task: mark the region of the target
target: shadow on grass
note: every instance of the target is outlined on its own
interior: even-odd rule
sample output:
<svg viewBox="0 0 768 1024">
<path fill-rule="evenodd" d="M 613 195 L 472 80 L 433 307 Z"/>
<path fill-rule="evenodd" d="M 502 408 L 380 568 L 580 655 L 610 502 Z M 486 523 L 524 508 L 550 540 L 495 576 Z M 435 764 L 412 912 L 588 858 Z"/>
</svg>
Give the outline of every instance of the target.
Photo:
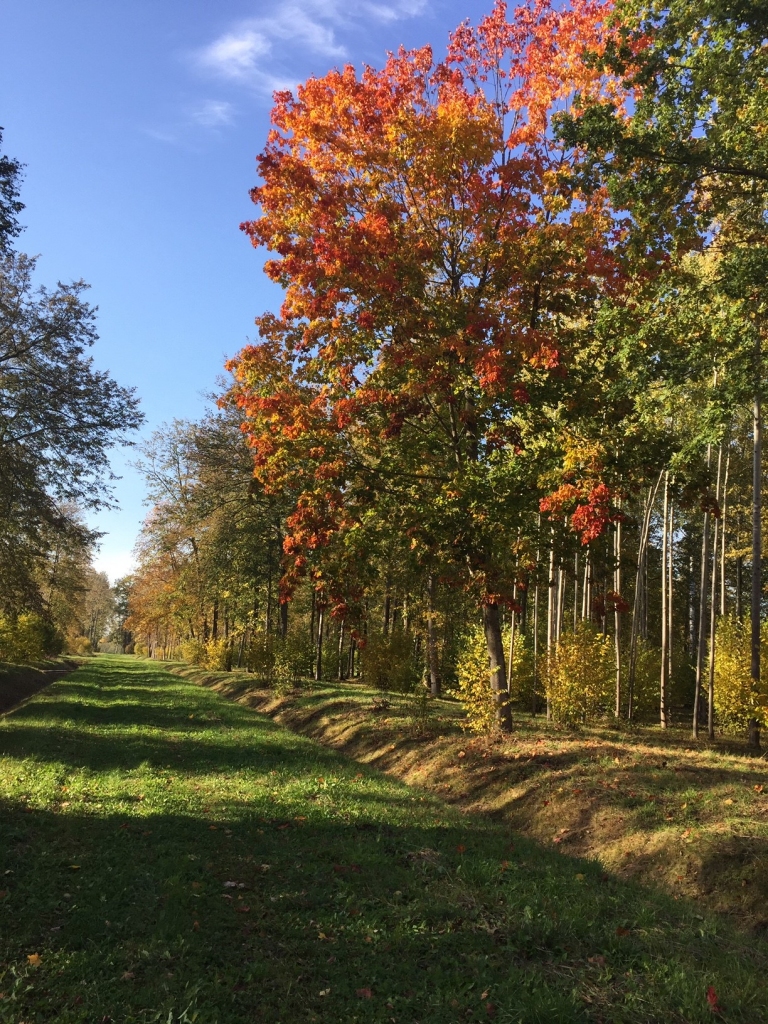
<svg viewBox="0 0 768 1024">
<path fill-rule="evenodd" d="M 702 1022 L 711 1019 L 705 992 L 713 984 L 730 1021 L 755 1022 L 767 1016 L 766 947 L 681 901 L 606 877 L 596 864 L 561 857 L 480 818 L 461 818 L 448 808 L 316 745 L 281 729 L 267 719 L 155 670 L 147 686 L 148 701 L 161 692 L 192 715 L 217 713 L 219 736 L 191 732 L 175 742 L 164 734 L 166 709 L 154 706 L 137 722 L 125 700 L 116 702 L 113 718 L 90 718 L 89 698 L 104 702 L 134 671 L 100 673 L 96 665 L 76 692 L 59 683 L 48 700 L 33 701 L 0 728 L 5 783 L 19 780 L 34 793 L 34 772 L 56 762 L 89 766 L 88 791 L 100 808 L 36 806 L 18 798 L 0 800 L 0 868 L 6 893 L 0 900 L 0 1007 L 13 1007 L 8 1021 L 233 1024 L 244 1022 L 345 1021 L 438 1024 L 493 1018 L 505 1022 Z M 173 811 L 154 796 L 113 813 L 115 778 L 98 776 L 99 769 L 132 768 L 138 761 L 165 770 L 170 755 L 175 787 L 169 793 Z M 191 778 L 216 772 L 240 787 L 213 820 L 199 813 Z M 71 702 L 85 702 L 77 725 L 51 727 L 45 705 Z M 160 786 L 168 773 L 148 773 Z"/>
</svg>

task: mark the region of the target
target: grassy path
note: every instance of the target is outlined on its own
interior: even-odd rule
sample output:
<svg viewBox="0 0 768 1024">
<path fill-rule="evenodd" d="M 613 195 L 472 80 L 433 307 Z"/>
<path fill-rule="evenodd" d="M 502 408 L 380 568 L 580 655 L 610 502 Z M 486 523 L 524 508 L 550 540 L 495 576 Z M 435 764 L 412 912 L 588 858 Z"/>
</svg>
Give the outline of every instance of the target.
<svg viewBox="0 0 768 1024">
<path fill-rule="evenodd" d="M 131 658 L 103 657 L 56 683 L 0 723 L 0 1021 L 21 1024 L 85 1022 L 89 1024 L 226 1024 L 307 1021 L 425 1023 L 492 1020 L 500 1022 L 688 1022 L 713 1020 L 706 989 L 713 985 L 726 1022 L 768 1020 L 767 946 L 702 915 L 698 907 L 607 878 L 596 865 L 547 852 L 484 820 L 464 817 L 437 801 L 283 729 L 240 705 Z"/>
</svg>

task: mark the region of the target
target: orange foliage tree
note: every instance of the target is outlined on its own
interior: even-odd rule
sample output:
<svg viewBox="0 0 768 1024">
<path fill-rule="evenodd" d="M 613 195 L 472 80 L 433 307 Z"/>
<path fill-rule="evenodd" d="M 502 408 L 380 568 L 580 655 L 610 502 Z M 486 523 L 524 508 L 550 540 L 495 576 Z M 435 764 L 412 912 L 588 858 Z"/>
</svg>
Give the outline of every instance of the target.
<svg viewBox="0 0 768 1024">
<path fill-rule="evenodd" d="M 240 407 L 261 484 L 275 493 L 291 487 L 299 496 L 287 523 L 285 592 L 328 549 L 384 514 L 431 573 L 472 591 L 481 605 L 500 726 L 510 727 L 498 606 L 511 598 L 514 571 L 507 538 L 534 520 L 540 498 L 537 469 L 524 442 L 544 408 L 556 405 L 571 353 L 589 327 L 597 299 L 621 287 L 621 226 L 602 190 L 582 191 L 579 174 L 583 154 L 555 139 L 552 118 L 572 106 L 576 94 L 599 96 L 611 88 L 580 55 L 603 45 L 607 4 L 576 0 L 558 10 L 549 0 L 532 0 L 509 13 L 501 0 L 477 27 L 464 23 L 452 34 L 446 59 L 436 63 L 430 47 L 392 54 L 382 70 L 343 68 L 275 96 L 272 131 L 258 163 L 262 183 L 251 193 L 260 215 L 242 226 L 254 244 L 272 252 L 265 272 L 286 291 L 281 311 L 257 318 L 260 339 L 228 364 L 235 380 L 227 399 Z"/>
</svg>

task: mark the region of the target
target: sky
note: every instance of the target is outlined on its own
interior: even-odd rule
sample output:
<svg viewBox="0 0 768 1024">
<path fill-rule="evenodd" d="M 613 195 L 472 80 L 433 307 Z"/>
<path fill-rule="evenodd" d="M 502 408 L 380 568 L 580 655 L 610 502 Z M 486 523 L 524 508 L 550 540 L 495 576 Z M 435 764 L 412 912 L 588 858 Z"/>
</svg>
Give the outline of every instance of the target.
<svg viewBox="0 0 768 1024">
<path fill-rule="evenodd" d="M 441 55 L 450 30 L 467 17 L 476 22 L 491 7 L 491 0 L 365 0 L 345 3 L 331 0 L 111 0 L 0 0 L 0 123 L 4 128 L 4 152 L 26 164 L 19 249 L 40 256 L 40 283 L 84 279 L 91 287 L 88 300 L 98 306 L 99 340 L 92 352 L 96 366 L 137 391 L 146 420 L 143 438 L 175 419 L 198 419 L 224 374 L 224 361 L 254 337 L 253 317 L 280 305 L 280 291 L 262 275 L 263 254 L 253 249 L 238 225 L 257 213 L 247 194 L 256 183 L 255 158 L 267 139 L 272 93 L 346 63 L 381 66 L 388 50 L 432 44 Z M 113 580 L 132 570 L 134 544 L 146 512 L 143 479 L 132 466 L 136 450 L 116 450 L 112 461 L 119 511 L 93 514 L 89 523 L 104 534 L 95 564 Z"/>
</svg>

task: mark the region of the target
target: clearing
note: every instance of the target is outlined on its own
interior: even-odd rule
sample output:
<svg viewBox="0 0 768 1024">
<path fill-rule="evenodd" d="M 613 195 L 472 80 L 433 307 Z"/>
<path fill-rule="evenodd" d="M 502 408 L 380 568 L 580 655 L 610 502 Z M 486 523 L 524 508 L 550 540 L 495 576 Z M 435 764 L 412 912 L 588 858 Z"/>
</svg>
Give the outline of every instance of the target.
<svg viewBox="0 0 768 1024">
<path fill-rule="evenodd" d="M 17 1023 L 222 1024 L 310 1021 L 426 1024 L 493 1019 L 499 1022 L 703 1022 L 713 1018 L 754 1023 L 768 1018 L 768 947 L 761 937 L 740 932 L 693 901 L 608 875 L 601 866 L 512 835 L 508 824 L 472 815 L 287 729 L 251 709 L 176 676 L 155 663 L 101 656 L 33 698 L 0 723 L 0 785 L 3 827 L 0 848 L 0 1021 Z"/>
</svg>

